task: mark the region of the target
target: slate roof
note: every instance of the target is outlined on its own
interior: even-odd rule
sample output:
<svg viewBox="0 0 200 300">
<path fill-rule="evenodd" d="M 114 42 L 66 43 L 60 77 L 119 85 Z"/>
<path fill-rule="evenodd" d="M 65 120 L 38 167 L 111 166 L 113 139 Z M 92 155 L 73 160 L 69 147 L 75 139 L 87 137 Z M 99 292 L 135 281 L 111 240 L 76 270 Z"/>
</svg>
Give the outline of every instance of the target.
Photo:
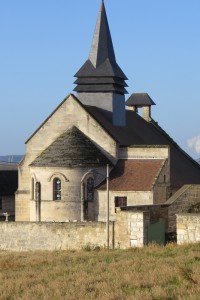
<svg viewBox="0 0 200 300">
<path fill-rule="evenodd" d="M 127 160 L 119 160 L 117 164 L 114 168 L 110 174 L 110 178 L 109 189 L 112 191 L 151 191 L 156 179 L 160 172 L 164 164 L 165 160 L 159 159 L 131 159 Z M 106 190 L 106 183 L 104 183 L 96 189 L 102 190 Z"/>
<path fill-rule="evenodd" d="M 99 108 L 92 106 L 84 105 L 72 94 L 71 96 L 79 103 L 86 112 L 90 114 L 107 133 L 118 143 L 120 147 L 135 146 L 141 146 L 145 147 L 152 146 L 170 146 L 170 162 L 171 182 L 171 186 L 175 188 L 179 188 L 185 184 L 200 184 L 200 165 L 196 162 L 185 152 L 179 147 L 176 143 L 153 119 L 149 122 L 146 121 L 140 116 L 135 112 L 128 110 L 126 112 L 126 126 L 122 127 L 118 126 L 114 126 L 108 119 L 106 119 Z M 51 114 L 31 136 L 26 142 L 27 143 L 59 108 L 67 98 L 71 95 L 68 95 L 58 106 Z"/>
<path fill-rule="evenodd" d="M 93 144 L 89 138 L 85 135 L 77 128 L 74 125 L 73 127 L 60 136 L 31 163 L 30 166 L 43 167 L 84 167 L 89 166 L 93 167 L 102 165 L 104 166 L 111 163 L 106 156 L 104 156 L 100 150 Z"/>
<path fill-rule="evenodd" d="M 154 102 L 147 93 L 133 93 L 128 99 L 126 102 L 126 106 L 142 106 L 147 105 L 145 106 L 157 105 Z"/>
<path fill-rule="evenodd" d="M 128 79 L 119 66 L 116 61 L 112 40 L 108 23 L 105 7 L 103 1 L 101 7 L 98 17 L 88 60 L 86 61 L 80 69 L 74 76 L 78 78 L 75 82 L 78 86 L 73 90 L 80 93 L 83 92 L 114 92 L 120 94 L 126 94 L 127 92 L 125 88 L 126 85 L 124 81 Z M 113 85 L 108 84 L 110 78 L 114 80 Z M 94 81 L 98 81 L 98 86 L 91 81 L 91 78 L 94 78 Z M 88 85 L 88 78 L 90 79 Z"/>
<path fill-rule="evenodd" d="M 16 170 L 0 170 L 0 196 L 10 196 L 14 195 L 18 187 L 18 171 Z"/>
<path fill-rule="evenodd" d="M 96 120 L 107 132 L 121 147 L 134 146 L 141 146 L 148 147 L 148 145 L 157 146 L 155 145 L 162 146 L 170 145 L 170 162 L 171 182 L 171 186 L 175 188 L 179 188 L 185 184 L 200 184 L 200 168 L 199 164 L 192 159 L 187 153 L 183 151 L 171 137 L 153 120 L 149 122 L 145 121 L 142 117 L 135 112 L 127 110 L 126 113 L 126 126 L 124 127 L 115 126 L 105 118 L 101 112 L 97 107 L 91 106 L 85 106 L 85 108 Z"/>
</svg>

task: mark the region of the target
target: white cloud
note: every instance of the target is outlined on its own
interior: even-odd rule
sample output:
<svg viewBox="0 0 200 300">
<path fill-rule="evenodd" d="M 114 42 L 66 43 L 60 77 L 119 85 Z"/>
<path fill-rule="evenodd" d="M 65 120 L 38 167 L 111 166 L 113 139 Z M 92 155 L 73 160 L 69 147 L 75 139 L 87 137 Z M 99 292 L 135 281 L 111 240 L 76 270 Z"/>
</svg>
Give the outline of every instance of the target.
<svg viewBox="0 0 200 300">
<path fill-rule="evenodd" d="M 187 140 L 187 143 L 188 147 L 193 149 L 198 153 L 200 153 L 200 136 L 196 136 L 192 138 Z"/>
</svg>

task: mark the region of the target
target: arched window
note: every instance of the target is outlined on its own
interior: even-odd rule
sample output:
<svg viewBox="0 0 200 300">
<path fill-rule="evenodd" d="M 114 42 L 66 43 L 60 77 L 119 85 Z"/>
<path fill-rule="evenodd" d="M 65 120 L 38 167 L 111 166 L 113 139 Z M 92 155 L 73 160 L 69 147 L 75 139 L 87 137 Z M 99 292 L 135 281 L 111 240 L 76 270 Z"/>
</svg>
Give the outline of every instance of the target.
<svg viewBox="0 0 200 300">
<path fill-rule="evenodd" d="M 54 177 L 53 184 L 53 200 L 61 200 L 61 181 L 57 176 L 55 179 Z"/>
<path fill-rule="evenodd" d="M 87 180 L 87 201 L 93 201 L 94 195 L 94 181 L 93 177 L 89 177 Z"/>
<path fill-rule="evenodd" d="M 35 198 L 35 181 L 33 177 L 31 180 L 31 199 L 34 200 Z"/>
</svg>

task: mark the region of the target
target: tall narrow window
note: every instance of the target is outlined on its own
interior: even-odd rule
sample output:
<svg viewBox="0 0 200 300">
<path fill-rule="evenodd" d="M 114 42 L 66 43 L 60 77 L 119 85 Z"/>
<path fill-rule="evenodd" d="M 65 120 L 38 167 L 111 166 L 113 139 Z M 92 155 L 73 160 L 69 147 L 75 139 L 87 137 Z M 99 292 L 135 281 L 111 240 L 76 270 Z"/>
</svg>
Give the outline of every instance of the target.
<svg viewBox="0 0 200 300">
<path fill-rule="evenodd" d="M 31 183 L 31 199 L 34 200 L 35 198 L 35 185 L 34 178 L 32 178 Z"/>
<path fill-rule="evenodd" d="M 61 200 L 61 180 L 58 178 L 54 178 L 53 183 L 53 200 Z"/>
<path fill-rule="evenodd" d="M 90 176 L 87 180 L 87 201 L 93 201 L 94 195 L 94 179 L 91 177 Z"/>
</svg>

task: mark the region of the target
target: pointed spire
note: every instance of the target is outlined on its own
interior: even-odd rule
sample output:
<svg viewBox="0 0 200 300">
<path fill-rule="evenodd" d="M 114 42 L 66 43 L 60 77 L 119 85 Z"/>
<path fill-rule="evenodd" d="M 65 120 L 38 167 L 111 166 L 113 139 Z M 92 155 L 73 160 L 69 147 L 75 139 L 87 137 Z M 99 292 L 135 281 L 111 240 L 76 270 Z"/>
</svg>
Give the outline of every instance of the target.
<svg viewBox="0 0 200 300">
<path fill-rule="evenodd" d="M 105 9 L 104 4 L 104 0 L 102 0 L 101 11 L 102 11 L 104 7 Z"/>
<path fill-rule="evenodd" d="M 89 59 L 92 63 L 95 68 L 96 68 L 102 64 L 108 58 L 110 62 L 115 64 L 116 62 L 114 50 L 111 36 L 109 27 L 105 8 L 104 1 L 102 1 L 101 7 L 99 13 L 97 21 L 94 35 L 90 52 L 89 57 Z"/>
<path fill-rule="evenodd" d="M 127 78 L 121 69 L 118 65 L 116 61 L 112 40 L 109 27 L 105 8 L 104 1 L 102 0 L 100 10 L 98 16 L 94 34 L 90 51 L 89 58 L 75 75 L 78 78 L 75 83 L 77 84 L 76 88 L 73 90 L 79 93 L 94 92 L 112 92 L 122 94 L 128 93 L 125 88 L 127 86 L 125 82 Z"/>
</svg>

